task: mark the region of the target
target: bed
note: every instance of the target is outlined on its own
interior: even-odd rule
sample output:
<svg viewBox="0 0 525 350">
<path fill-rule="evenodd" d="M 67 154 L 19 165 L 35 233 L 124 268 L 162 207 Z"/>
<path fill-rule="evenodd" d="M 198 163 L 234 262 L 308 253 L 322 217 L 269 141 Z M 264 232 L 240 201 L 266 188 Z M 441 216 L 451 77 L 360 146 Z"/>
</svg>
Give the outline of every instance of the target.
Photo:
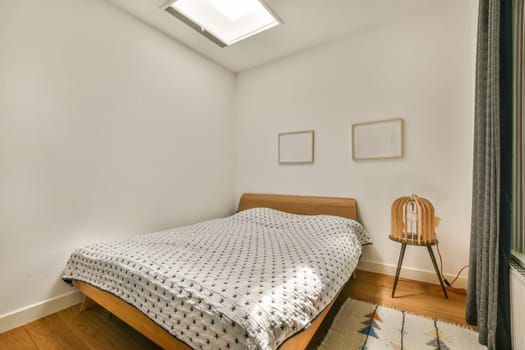
<svg viewBox="0 0 525 350">
<path fill-rule="evenodd" d="M 285 350 L 305 349 L 355 269 L 364 244 L 369 240 L 366 231 L 357 221 L 357 205 L 355 199 L 345 198 L 252 194 L 243 194 L 240 200 L 237 214 L 223 219 L 215 219 L 193 225 L 140 236 L 122 241 L 97 244 L 78 249 L 71 256 L 62 275 L 63 279 L 74 284 L 85 296 L 80 309 L 87 309 L 92 302 L 97 303 L 163 348 L 176 350 L 189 349 L 277 349 Z"/>
</svg>

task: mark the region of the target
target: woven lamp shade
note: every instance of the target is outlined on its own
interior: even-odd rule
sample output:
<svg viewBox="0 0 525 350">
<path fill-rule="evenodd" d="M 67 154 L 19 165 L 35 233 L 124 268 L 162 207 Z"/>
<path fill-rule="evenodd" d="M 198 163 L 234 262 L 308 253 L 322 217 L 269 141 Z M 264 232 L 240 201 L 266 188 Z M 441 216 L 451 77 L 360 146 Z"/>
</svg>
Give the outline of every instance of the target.
<svg viewBox="0 0 525 350">
<path fill-rule="evenodd" d="M 430 201 L 424 198 L 413 195 L 412 196 L 400 197 L 393 202 L 391 210 L 391 231 L 390 238 L 399 242 L 418 245 L 422 245 L 431 244 L 436 242 L 435 229 L 439 220 L 435 218 L 434 208 Z"/>
</svg>

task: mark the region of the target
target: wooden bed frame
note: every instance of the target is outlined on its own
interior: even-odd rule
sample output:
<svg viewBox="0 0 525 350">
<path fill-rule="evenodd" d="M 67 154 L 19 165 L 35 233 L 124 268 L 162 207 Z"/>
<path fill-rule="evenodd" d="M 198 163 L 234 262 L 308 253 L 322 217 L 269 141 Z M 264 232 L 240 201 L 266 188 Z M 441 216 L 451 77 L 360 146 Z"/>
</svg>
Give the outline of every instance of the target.
<svg viewBox="0 0 525 350">
<path fill-rule="evenodd" d="M 98 304 L 164 349 L 169 350 L 192 350 L 189 346 L 180 341 L 150 319 L 139 310 L 121 299 L 109 293 L 85 283 L 75 280 L 74 285 L 85 295 L 80 308 L 83 312 L 94 302 Z M 238 211 L 259 207 L 267 207 L 295 214 L 312 215 L 334 215 L 357 220 L 357 204 L 355 199 L 345 198 L 301 196 L 258 194 L 243 194 L 239 202 Z M 312 323 L 310 327 L 298 333 L 283 343 L 278 349 L 282 350 L 300 350 L 305 349 L 335 302 L 337 296 Z"/>
</svg>

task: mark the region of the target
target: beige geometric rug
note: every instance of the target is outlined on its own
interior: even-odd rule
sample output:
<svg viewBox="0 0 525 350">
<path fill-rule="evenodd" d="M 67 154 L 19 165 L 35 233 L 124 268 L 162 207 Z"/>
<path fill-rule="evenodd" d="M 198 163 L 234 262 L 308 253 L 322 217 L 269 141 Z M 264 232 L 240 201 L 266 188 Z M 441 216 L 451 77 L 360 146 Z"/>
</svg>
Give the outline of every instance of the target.
<svg viewBox="0 0 525 350">
<path fill-rule="evenodd" d="M 354 300 L 348 298 L 338 312 L 330 328 L 317 348 L 319 350 L 381 350 L 388 349 L 411 350 L 471 350 L 486 349 L 486 347 L 479 344 L 477 332 L 460 326 L 442 322 L 381 306 Z"/>
</svg>

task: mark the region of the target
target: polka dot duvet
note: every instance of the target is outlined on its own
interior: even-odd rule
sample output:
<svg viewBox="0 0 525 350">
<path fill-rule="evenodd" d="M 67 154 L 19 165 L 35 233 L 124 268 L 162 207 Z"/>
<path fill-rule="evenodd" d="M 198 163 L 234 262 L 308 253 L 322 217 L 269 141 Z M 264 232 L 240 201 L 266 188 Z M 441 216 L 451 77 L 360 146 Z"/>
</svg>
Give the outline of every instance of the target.
<svg viewBox="0 0 525 350">
<path fill-rule="evenodd" d="M 265 208 L 257 208 L 244 211 L 227 218 L 211 220 L 192 225 L 139 236 L 130 239 L 87 246 L 73 251 L 62 276 L 65 281 L 79 280 L 111 293 L 134 306 L 171 334 L 194 349 L 257 349 L 264 350 L 275 349 L 288 338 L 306 327 L 334 298 L 350 277 L 356 266 L 364 244 L 369 243 L 368 235 L 362 226 L 355 221 L 333 216 L 314 216 L 296 215 Z"/>
</svg>

